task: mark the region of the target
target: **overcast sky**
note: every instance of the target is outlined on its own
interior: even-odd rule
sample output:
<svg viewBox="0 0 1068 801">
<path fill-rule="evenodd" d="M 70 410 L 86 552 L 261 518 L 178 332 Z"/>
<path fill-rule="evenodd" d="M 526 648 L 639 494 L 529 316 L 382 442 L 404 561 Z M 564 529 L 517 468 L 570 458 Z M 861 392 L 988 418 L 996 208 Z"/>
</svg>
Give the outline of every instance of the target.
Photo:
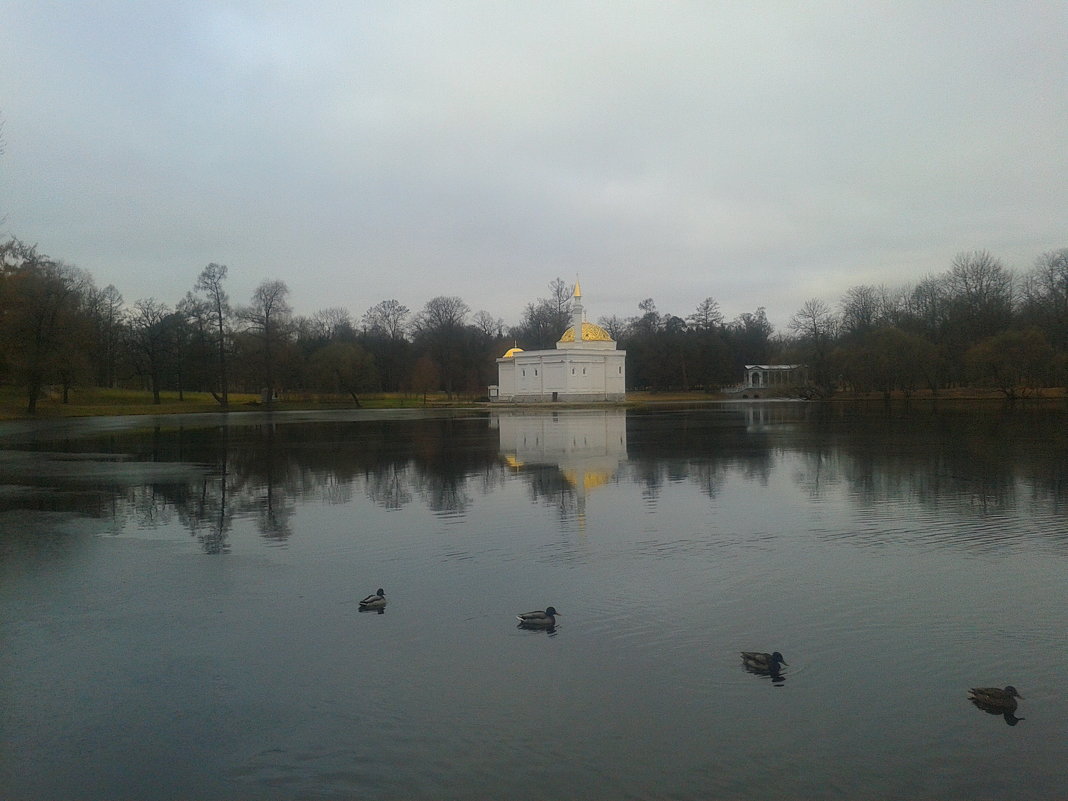
<svg viewBox="0 0 1068 801">
<path fill-rule="evenodd" d="M 1014 269 L 1028 270 L 1039 253 L 1068 246 L 1068 7 L 1064 0 L 999 2 L 553 2 L 208 2 L 0 0 L 0 114 L 5 153 L 0 158 L 0 237 L 15 236 L 92 273 L 99 287 L 114 284 L 129 303 L 149 297 L 174 305 L 209 261 L 228 265 L 231 300 L 244 304 L 262 279 L 283 279 L 298 314 L 343 305 L 357 318 L 380 299 L 395 298 L 417 312 L 434 295 L 456 295 L 512 325 L 555 277 L 582 283 L 588 317 L 636 315 L 638 302 L 652 296 L 659 310 L 685 317 L 710 295 L 729 319 L 763 305 L 777 329 L 810 297 L 834 303 L 854 284 L 901 285 L 947 269 L 957 252 L 986 248 Z"/>
</svg>

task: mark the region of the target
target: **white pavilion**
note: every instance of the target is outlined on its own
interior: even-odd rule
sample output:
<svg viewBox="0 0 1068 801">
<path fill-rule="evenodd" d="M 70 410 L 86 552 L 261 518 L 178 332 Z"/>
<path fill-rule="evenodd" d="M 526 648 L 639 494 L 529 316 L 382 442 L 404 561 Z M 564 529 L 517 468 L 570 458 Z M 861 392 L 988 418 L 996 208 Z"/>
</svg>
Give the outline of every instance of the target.
<svg viewBox="0 0 1068 801">
<path fill-rule="evenodd" d="M 498 385 L 488 387 L 490 401 L 519 403 L 542 402 L 574 402 L 621 401 L 625 399 L 625 351 L 617 349 L 617 344 L 603 328 L 585 320 L 580 285 L 576 282 L 572 300 L 572 325 L 563 333 L 554 350 L 525 351 L 517 347 L 511 348 L 498 360 Z"/>
</svg>

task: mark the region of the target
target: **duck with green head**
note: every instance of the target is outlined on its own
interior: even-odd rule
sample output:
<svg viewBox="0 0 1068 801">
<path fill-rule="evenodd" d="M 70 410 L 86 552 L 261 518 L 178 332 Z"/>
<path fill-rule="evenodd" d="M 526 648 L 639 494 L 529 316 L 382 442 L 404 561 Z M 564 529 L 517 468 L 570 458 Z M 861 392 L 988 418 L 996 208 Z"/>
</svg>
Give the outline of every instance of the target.
<svg viewBox="0 0 1068 801">
<path fill-rule="evenodd" d="M 1004 712 L 1013 712 L 1017 707 L 1017 699 L 1023 699 L 1014 686 L 1008 684 L 1005 688 L 989 687 L 970 688 L 969 693 L 969 699 L 978 706 Z"/>
<path fill-rule="evenodd" d="M 384 596 L 384 590 L 380 587 L 376 592 L 367 596 L 359 602 L 359 606 L 360 610 L 382 610 L 388 602 Z"/>
<path fill-rule="evenodd" d="M 779 673 L 782 665 L 788 665 L 780 652 L 776 651 L 772 653 L 758 652 L 741 652 L 743 663 L 747 670 L 754 672 L 775 675 Z"/>
<path fill-rule="evenodd" d="M 533 628 L 550 629 L 555 627 L 556 623 L 556 616 L 560 614 L 553 606 L 549 606 L 544 610 L 539 610 L 520 614 L 516 616 L 520 627 L 527 628 Z"/>
</svg>

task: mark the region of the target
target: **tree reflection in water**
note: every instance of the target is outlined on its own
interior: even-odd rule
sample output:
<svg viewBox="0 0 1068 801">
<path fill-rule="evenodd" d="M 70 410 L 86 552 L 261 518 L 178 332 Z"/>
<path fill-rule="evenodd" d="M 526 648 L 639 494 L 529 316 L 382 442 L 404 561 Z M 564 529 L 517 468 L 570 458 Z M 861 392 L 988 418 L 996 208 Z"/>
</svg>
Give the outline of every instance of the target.
<svg viewBox="0 0 1068 801">
<path fill-rule="evenodd" d="M 731 475 L 764 485 L 781 455 L 792 452 L 801 460 L 792 480 L 812 499 L 831 491 L 846 491 L 854 505 L 875 510 L 883 503 L 906 501 L 919 508 L 954 505 L 953 512 L 981 518 L 1020 505 L 1058 514 L 1068 493 L 1064 454 L 1068 452 L 1068 434 L 1063 409 L 1035 404 L 986 411 L 954 406 L 894 407 L 835 404 L 769 403 L 709 405 L 696 409 L 562 411 L 554 413 L 494 411 L 377 417 L 372 413 L 327 415 L 313 422 L 278 415 L 246 424 L 240 417 L 204 426 L 158 418 L 152 427 L 99 434 L 67 423 L 62 441 L 42 443 L 43 435 L 0 452 L 0 480 L 18 489 L 0 497 L 0 510 L 68 511 L 116 521 L 134 519 L 141 529 L 162 527 L 177 519 L 209 555 L 227 553 L 235 520 L 249 519 L 263 538 L 283 544 L 295 535 L 293 521 L 298 506 L 309 501 L 346 505 L 359 493 L 383 509 L 401 509 L 418 502 L 437 515 L 462 518 L 474 498 L 491 494 L 516 477 L 525 483 L 531 502 L 557 508 L 564 521 L 583 517 L 586 494 L 609 482 L 637 483 L 647 505 L 657 504 L 666 486 L 687 481 L 713 500 Z M 939 538 L 938 532 L 898 532 L 905 538 Z M 869 537 L 863 530 L 835 536 Z"/>
</svg>

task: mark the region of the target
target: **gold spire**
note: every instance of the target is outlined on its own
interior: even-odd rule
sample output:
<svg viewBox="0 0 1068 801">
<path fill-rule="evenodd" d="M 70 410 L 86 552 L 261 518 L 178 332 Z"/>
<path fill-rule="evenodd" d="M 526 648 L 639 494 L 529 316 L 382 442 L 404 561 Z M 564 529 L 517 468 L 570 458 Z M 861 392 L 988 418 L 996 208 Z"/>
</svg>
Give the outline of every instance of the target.
<svg viewBox="0 0 1068 801">
<path fill-rule="evenodd" d="M 576 279 L 573 295 L 573 297 L 577 298 L 581 298 L 582 294 L 580 285 L 578 279 Z"/>
</svg>

